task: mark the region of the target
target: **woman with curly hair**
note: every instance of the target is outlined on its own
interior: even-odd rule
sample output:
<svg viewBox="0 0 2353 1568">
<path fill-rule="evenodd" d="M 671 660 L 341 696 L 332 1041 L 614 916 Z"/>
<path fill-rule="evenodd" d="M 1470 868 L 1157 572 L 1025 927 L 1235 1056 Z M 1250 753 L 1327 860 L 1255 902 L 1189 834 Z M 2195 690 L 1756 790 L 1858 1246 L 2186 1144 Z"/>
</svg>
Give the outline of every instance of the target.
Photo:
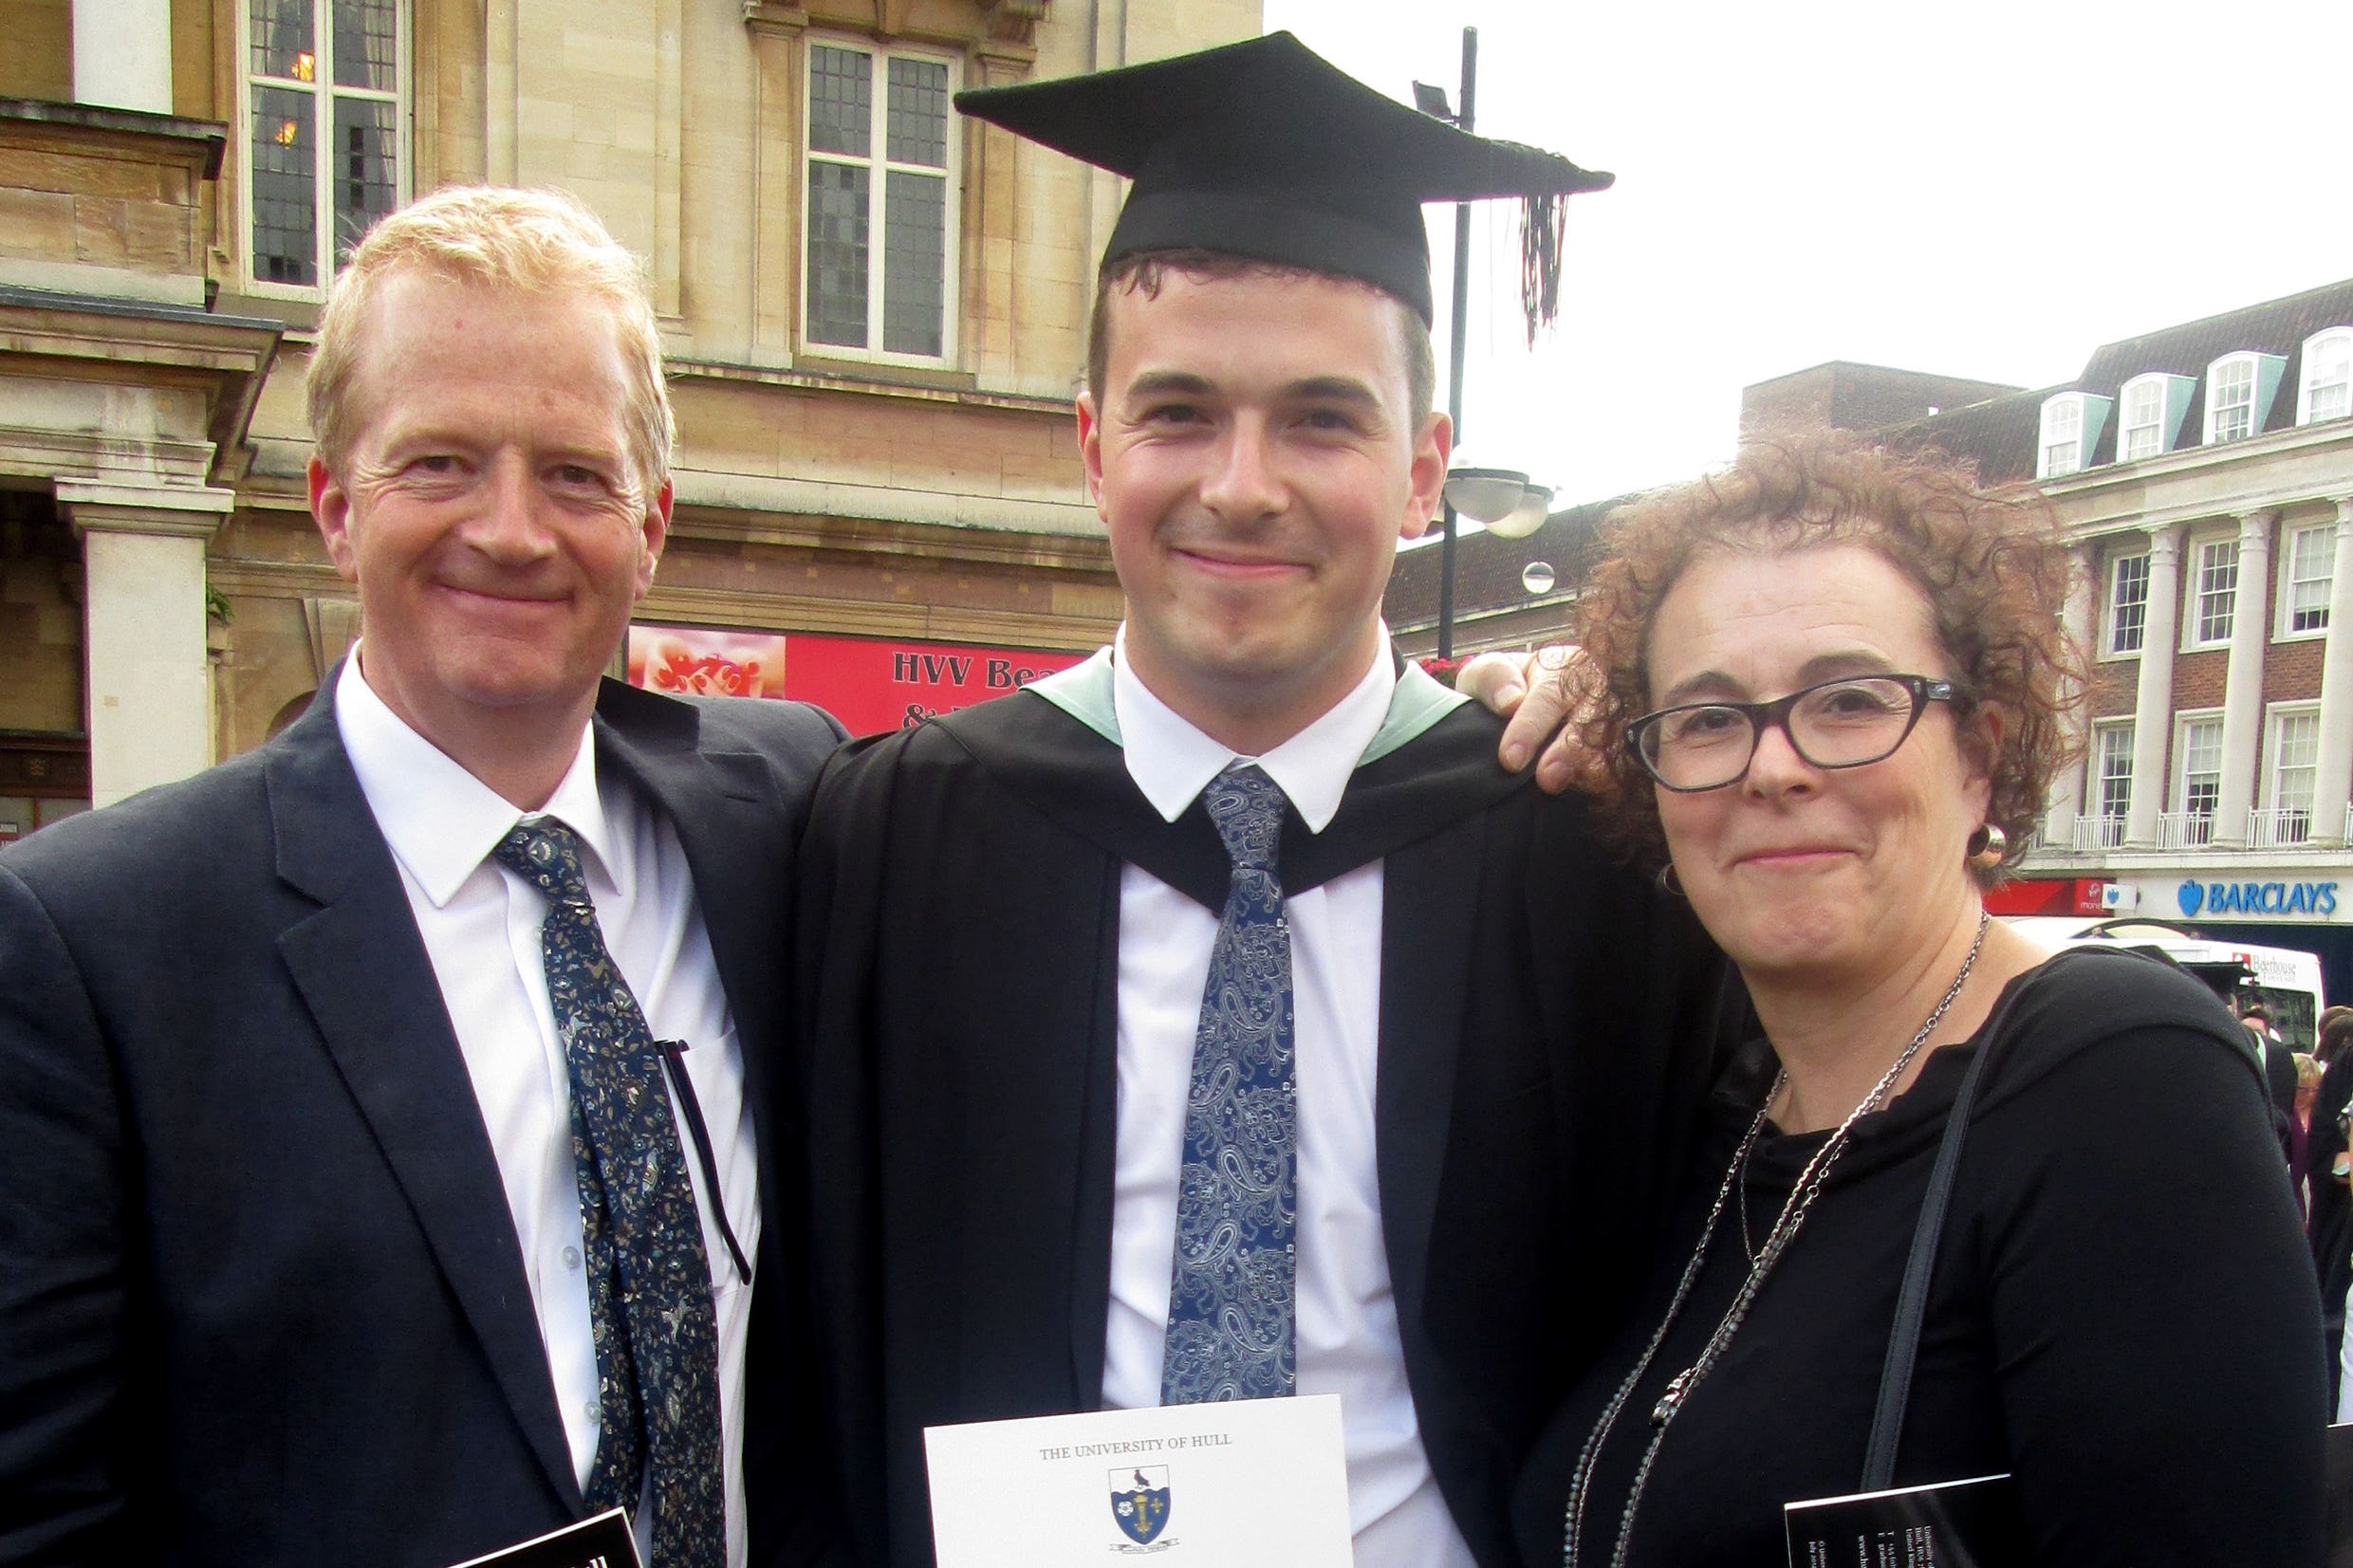
<svg viewBox="0 0 2353 1568">
<path fill-rule="evenodd" d="M 1522 1477 L 1515 1522 L 1530 1564 L 1781 1565 L 1786 1502 L 2006 1474 L 2036 1563 L 2306 1566 L 2320 1559 L 2324 1394 L 2316 1292 L 2252 1060 L 2231 1015 L 2195 980 L 2130 953 L 2047 953 L 1984 913 L 1982 895 L 2020 854 L 2066 749 L 2066 710 L 2081 676 L 2060 625 L 2071 565 L 2040 500 L 1987 496 L 1962 469 L 1828 436 L 1749 447 L 1724 473 L 1638 503 L 1617 517 L 1577 618 L 1593 690 L 1583 718 L 1607 812 L 1630 851 L 1654 857 L 1744 976 L 1763 1035 L 1729 1061 L 1659 1266 L 1621 1339 L 1555 1418 Z"/>
</svg>

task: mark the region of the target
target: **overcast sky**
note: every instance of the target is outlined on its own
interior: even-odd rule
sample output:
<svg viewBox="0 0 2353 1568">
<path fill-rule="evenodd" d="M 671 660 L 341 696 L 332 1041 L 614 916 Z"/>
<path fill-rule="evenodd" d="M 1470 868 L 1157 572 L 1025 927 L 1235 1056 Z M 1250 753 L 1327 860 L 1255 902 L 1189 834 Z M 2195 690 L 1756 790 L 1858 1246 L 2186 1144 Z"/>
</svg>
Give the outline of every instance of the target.
<svg viewBox="0 0 2353 1568">
<path fill-rule="evenodd" d="M 1527 469 L 1568 504 L 1689 476 L 1730 452 L 1741 386 L 1837 359 L 2038 387 L 2070 379 L 2098 344 L 2353 276 L 2353 0 L 1975 0 L 1918 7 L 1896 0 L 1600 4 L 1587 0 L 1263 0 L 1267 29 L 1288 28 L 1344 70 L 1403 101 L 1417 77 L 1457 94 L 1463 24 L 1479 28 L 1476 130 L 1544 146 L 1619 175 L 1615 189 L 1570 202 L 1562 322 L 1532 354 L 1524 347 L 1517 304 L 1517 203 L 1475 207 L 1464 433 L 1476 462 Z M 1433 208 L 1442 401 L 1452 208 Z"/>
</svg>

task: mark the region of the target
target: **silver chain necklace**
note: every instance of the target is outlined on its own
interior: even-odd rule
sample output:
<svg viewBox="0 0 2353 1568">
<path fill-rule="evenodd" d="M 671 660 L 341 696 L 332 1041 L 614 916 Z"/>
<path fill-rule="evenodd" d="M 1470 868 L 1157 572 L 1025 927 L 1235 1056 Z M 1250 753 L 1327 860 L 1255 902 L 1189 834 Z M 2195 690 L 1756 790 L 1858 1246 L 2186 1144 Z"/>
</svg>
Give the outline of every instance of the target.
<svg viewBox="0 0 2353 1568">
<path fill-rule="evenodd" d="M 1624 1568 L 1637 1510 L 1667 1430 L 1695 1389 L 1720 1360 L 1765 1281 L 1794 1238 L 1861 1117 L 1881 1106 L 1963 988 L 1980 953 L 1991 919 L 1982 913 L 1973 942 L 1955 979 L 1896 1061 L 1808 1161 L 1755 1257 L 1744 1284 L 1693 1365 L 1670 1379 L 1650 1418 L 1653 1432 L 1630 1488 L 1611 1560 L 1611 1568 Z M 1635 1366 L 1619 1386 L 1583 1447 L 1571 1479 L 1566 1507 L 1564 1568 L 1577 1568 L 1593 1472 L 1607 1436 L 1679 1317 L 1700 1272 L 1718 1220 L 1743 1176 L 1748 1160 L 1788 1075 L 1780 1072 L 1741 1140 L 1713 1203 L 1696 1246 L 1682 1273 L 1663 1319 Z"/>
</svg>

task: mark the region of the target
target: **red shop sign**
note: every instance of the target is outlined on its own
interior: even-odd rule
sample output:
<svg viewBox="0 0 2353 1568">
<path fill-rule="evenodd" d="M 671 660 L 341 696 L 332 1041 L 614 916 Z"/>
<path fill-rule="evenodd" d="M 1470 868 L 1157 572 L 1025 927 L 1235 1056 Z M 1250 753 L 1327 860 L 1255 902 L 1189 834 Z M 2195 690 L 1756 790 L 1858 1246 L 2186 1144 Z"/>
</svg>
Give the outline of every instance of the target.
<svg viewBox="0 0 2353 1568">
<path fill-rule="evenodd" d="M 856 735 L 911 727 L 924 719 L 1010 693 L 1033 680 L 1083 661 L 1084 654 L 788 634 L 747 633 L 703 628 L 638 625 L 629 631 L 628 679 L 631 684 L 664 692 L 787 698 L 812 703 L 830 712 Z"/>
</svg>

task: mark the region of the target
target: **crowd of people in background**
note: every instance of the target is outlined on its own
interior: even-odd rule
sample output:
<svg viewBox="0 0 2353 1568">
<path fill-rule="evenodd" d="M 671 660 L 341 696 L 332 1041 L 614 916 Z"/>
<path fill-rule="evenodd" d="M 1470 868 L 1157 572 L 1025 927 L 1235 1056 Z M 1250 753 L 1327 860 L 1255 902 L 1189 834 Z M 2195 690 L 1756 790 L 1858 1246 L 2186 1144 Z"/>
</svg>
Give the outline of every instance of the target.
<svg viewBox="0 0 2353 1568">
<path fill-rule="evenodd" d="M 2353 1119 L 2353 1005 L 2328 1006 L 2318 1018 L 2314 1056 L 2296 1059 L 2299 1089 L 2288 1116 L 2297 1142 L 2289 1166 L 2307 1208 L 2307 1223 L 2320 1281 L 2337 1420 L 2348 1419 L 2342 1365 L 2344 1326 L 2348 1291 L 2353 1291 L 2353 1191 L 2349 1191 L 2348 1121 Z"/>
</svg>

